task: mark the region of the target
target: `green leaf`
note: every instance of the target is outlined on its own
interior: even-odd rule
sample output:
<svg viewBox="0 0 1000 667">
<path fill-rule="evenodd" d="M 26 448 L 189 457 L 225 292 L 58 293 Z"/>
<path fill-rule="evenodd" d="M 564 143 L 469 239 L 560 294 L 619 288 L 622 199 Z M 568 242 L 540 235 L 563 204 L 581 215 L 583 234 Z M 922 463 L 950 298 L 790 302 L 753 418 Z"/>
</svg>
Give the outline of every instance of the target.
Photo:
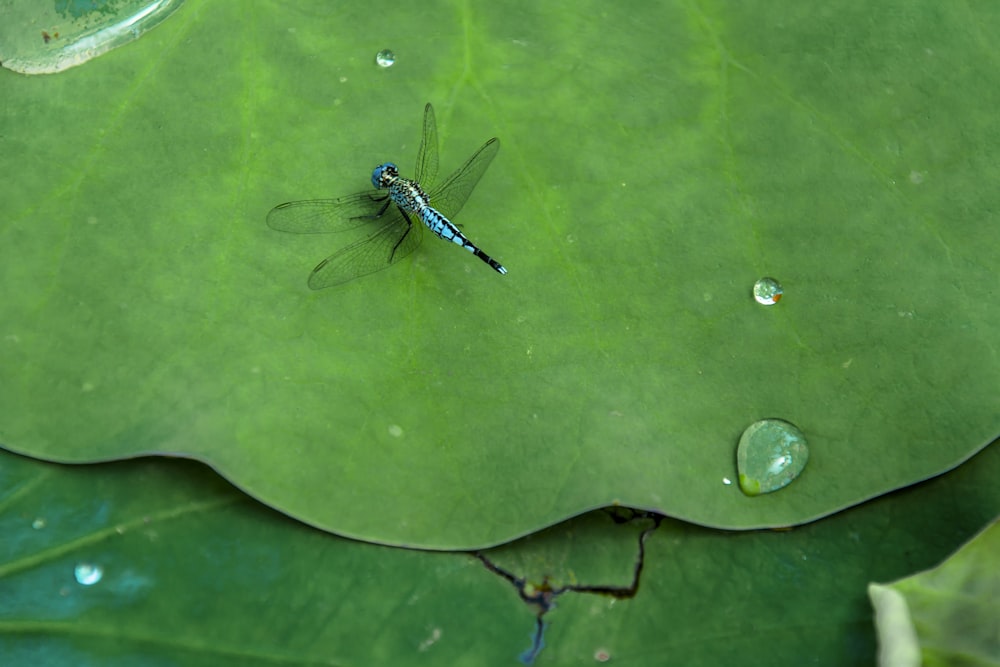
<svg viewBox="0 0 1000 667">
<path fill-rule="evenodd" d="M 511 664 L 531 646 L 540 611 L 545 627 L 536 665 L 589 664 L 603 650 L 615 664 L 830 666 L 875 664 L 875 634 L 864 591 L 868 581 L 892 579 L 935 564 L 1000 512 L 1000 448 L 991 447 L 952 473 L 792 531 L 727 532 L 700 528 L 669 519 L 612 524 L 604 511 L 587 514 L 510 545 L 478 554 L 423 552 L 360 543 L 311 529 L 260 506 L 192 462 L 150 459 L 94 466 L 56 466 L 0 452 L 0 651 L 4 667 L 82 665 L 494 665 Z M 101 577 L 87 586 L 74 575 L 81 564 L 100 569 Z M 530 586 L 537 601 L 521 601 Z"/>
<path fill-rule="evenodd" d="M 1000 9 L 901 0 L 858 9 L 842 1 L 816 8 L 791 2 L 658 3 L 637 14 L 626 6 L 399 4 L 390 12 L 321 3 L 235 3 L 189 0 L 171 19 L 135 42 L 57 76 L 29 78 L 0 71 L 0 285 L 0 440 L 16 452 L 76 463 L 164 452 L 203 460 L 255 497 L 317 527 L 366 540 L 438 548 L 474 548 L 499 543 L 595 507 L 619 503 L 711 526 L 746 528 L 802 523 L 950 469 L 998 434 L 997 187 L 997 73 L 985 38 L 1000 29 Z M 511 271 L 502 278 L 456 247 L 428 238 L 410 260 L 342 288 L 312 293 L 304 284 L 311 268 L 346 239 L 279 234 L 263 224 L 269 208 L 291 199 L 338 196 L 367 188 L 371 167 L 388 158 L 411 170 L 427 101 L 437 108 L 444 174 L 494 134 L 504 146 L 457 219 L 469 236 Z M 735 446 L 744 427 L 761 418 L 783 418 L 800 428 L 810 444 L 809 464 L 793 485 L 752 499 L 722 480 L 735 478 Z M 781 280 L 785 298 L 770 308 L 753 302 L 750 287 L 763 275 Z M 398 58 L 389 70 L 374 65 L 375 52 L 389 46 Z"/>
<path fill-rule="evenodd" d="M 996 665 L 1000 656 L 1000 634 L 997 617 L 997 602 L 1000 598 L 1000 522 L 995 522 L 938 567 L 888 585 L 871 584 L 868 591 L 877 612 L 880 647 L 883 656 L 909 655 L 914 659 L 910 662 L 883 660 L 882 665 Z"/>
<path fill-rule="evenodd" d="M 499 664 L 527 647 L 533 616 L 473 558 L 464 554 L 447 556 L 362 544 L 310 529 L 262 507 L 192 462 L 149 459 L 95 467 L 59 467 L 3 453 L 0 457 L 0 609 L 0 650 L 5 667 L 28 665 L 248 665 Z M 75 574 L 82 565 L 100 569 L 100 578 L 87 586 Z"/>
</svg>

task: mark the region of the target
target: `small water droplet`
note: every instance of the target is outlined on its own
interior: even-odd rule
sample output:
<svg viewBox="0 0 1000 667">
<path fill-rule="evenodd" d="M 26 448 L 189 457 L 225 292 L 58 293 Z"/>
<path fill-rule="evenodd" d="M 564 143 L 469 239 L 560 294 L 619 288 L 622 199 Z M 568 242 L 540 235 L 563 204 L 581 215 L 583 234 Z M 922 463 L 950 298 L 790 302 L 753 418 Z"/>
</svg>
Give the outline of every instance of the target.
<svg viewBox="0 0 1000 667">
<path fill-rule="evenodd" d="M 35 519 L 32 523 L 32 527 L 36 530 L 40 530 L 46 526 L 46 520 L 40 517 Z"/>
<path fill-rule="evenodd" d="M 728 486 L 732 484 L 732 480 L 731 479 L 727 477 L 723 477 L 722 480 L 723 484 Z"/>
<path fill-rule="evenodd" d="M 388 431 L 390 435 L 397 438 L 402 437 L 404 432 L 401 426 L 393 424 L 388 427 Z"/>
<path fill-rule="evenodd" d="M 763 277 L 756 281 L 753 287 L 753 294 L 756 301 L 761 304 L 766 305 L 772 305 L 778 302 L 782 298 L 783 290 L 780 284 L 776 279 L 768 277 Z"/>
<path fill-rule="evenodd" d="M 778 419 L 765 419 L 750 425 L 741 436 L 737 452 L 739 483 L 742 491 L 748 495 L 753 496 L 774 491 L 787 485 L 802 472 L 808 459 L 808 449 L 805 437 L 799 429 L 788 422 Z"/>
<path fill-rule="evenodd" d="M 98 565 L 90 563 L 79 563 L 74 570 L 74 575 L 77 581 L 82 585 L 88 586 L 93 585 L 99 582 L 103 576 L 103 568 Z"/>
<path fill-rule="evenodd" d="M 387 68 L 392 66 L 395 62 L 395 55 L 390 49 L 383 49 L 376 54 L 376 62 L 380 67 Z"/>
<path fill-rule="evenodd" d="M 440 628 L 434 627 L 430 636 L 422 642 L 418 647 L 418 651 L 423 652 L 427 651 L 432 646 L 441 639 L 442 633 Z"/>
</svg>

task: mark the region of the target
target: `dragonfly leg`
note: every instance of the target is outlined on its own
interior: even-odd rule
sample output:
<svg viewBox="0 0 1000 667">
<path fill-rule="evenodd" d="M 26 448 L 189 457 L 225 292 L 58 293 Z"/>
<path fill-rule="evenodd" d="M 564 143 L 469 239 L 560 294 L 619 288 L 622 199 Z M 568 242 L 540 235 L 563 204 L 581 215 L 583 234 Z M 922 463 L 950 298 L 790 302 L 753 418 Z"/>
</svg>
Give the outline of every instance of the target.
<svg viewBox="0 0 1000 667">
<path fill-rule="evenodd" d="M 392 200 L 388 196 L 378 197 L 371 196 L 372 201 L 379 202 L 384 202 L 378 211 L 372 215 L 364 216 L 360 216 L 358 217 L 369 219 L 379 219 L 386 211 Z"/>
<path fill-rule="evenodd" d="M 390 263 L 396 252 L 396 251 L 406 238 L 408 234 L 412 233 L 413 229 L 412 221 L 406 211 L 400 207 L 397 207 L 400 213 L 401 213 L 407 224 L 406 230 L 404 233 L 395 244 L 390 254 Z M 378 214 L 381 215 L 384 210 L 383 206 L 383 211 Z"/>
</svg>

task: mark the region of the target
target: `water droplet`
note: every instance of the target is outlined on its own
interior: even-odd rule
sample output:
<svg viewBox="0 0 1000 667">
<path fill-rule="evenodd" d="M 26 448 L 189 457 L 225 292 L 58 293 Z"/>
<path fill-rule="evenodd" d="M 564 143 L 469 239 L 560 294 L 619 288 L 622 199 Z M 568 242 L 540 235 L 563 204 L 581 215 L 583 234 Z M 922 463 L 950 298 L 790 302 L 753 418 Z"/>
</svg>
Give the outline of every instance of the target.
<svg viewBox="0 0 1000 667">
<path fill-rule="evenodd" d="M 383 49 L 376 54 L 376 62 L 380 67 L 387 68 L 392 66 L 395 62 L 395 55 L 390 49 Z"/>
<path fill-rule="evenodd" d="M 88 563 L 79 563 L 74 570 L 74 575 L 77 581 L 82 585 L 88 586 L 93 585 L 99 582 L 103 575 L 103 568 L 99 565 Z"/>
<path fill-rule="evenodd" d="M 4 67 L 23 74 L 42 74 L 59 72 L 83 63 L 136 39 L 166 19 L 182 4 L 182 0 L 120 0 L 112 3 L 103 2 L 42 3 L 32 2 L 6 3 L 3 20 L 0 24 L 0 60 Z"/>
<path fill-rule="evenodd" d="M 404 431 L 401 426 L 394 424 L 388 427 L 388 431 L 390 435 L 397 438 L 402 437 Z"/>
<path fill-rule="evenodd" d="M 40 530 L 46 526 L 46 520 L 40 517 L 35 519 L 32 523 L 32 527 L 36 530 Z"/>
<path fill-rule="evenodd" d="M 441 639 L 442 633 L 440 628 L 434 627 L 430 636 L 422 642 L 418 647 L 418 651 L 423 652 L 427 651 L 432 646 Z"/>
<path fill-rule="evenodd" d="M 763 277 L 756 281 L 753 287 L 753 294 L 756 301 L 764 305 L 772 305 L 776 303 L 780 300 L 783 293 L 782 287 L 776 279 L 768 277 Z"/>
<path fill-rule="evenodd" d="M 788 422 L 778 419 L 765 419 L 750 425 L 741 436 L 737 453 L 737 460 L 740 486 L 743 492 L 751 496 L 774 491 L 787 485 L 801 473 L 808 459 L 808 449 L 805 437 L 799 429 Z"/>
<path fill-rule="evenodd" d="M 723 477 L 722 480 L 723 484 L 728 486 L 732 484 L 732 480 L 731 479 L 727 477 Z"/>
</svg>

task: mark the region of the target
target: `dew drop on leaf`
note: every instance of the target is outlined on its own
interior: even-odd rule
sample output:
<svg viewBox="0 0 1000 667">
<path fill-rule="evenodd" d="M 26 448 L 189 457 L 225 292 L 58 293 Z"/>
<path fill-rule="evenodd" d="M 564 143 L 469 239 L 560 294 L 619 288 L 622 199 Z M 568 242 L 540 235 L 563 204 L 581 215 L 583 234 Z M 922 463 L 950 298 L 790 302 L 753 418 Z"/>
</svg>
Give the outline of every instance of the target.
<svg viewBox="0 0 1000 667">
<path fill-rule="evenodd" d="M 753 294 L 756 301 L 763 305 L 772 305 L 778 302 L 781 298 L 783 290 L 780 284 L 776 279 L 768 277 L 763 277 L 756 281 L 753 287 Z"/>
<path fill-rule="evenodd" d="M 745 494 L 753 496 L 774 491 L 786 486 L 802 472 L 808 459 L 808 447 L 804 434 L 791 423 L 778 419 L 764 419 L 751 424 L 741 436 L 736 454 L 740 488 Z"/>
<path fill-rule="evenodd" d="M 103 576 L 103 568 L 99 565 L 88 563 L 78 563 L 74 570 L 74 575 L 78 583 L 82 585 L 89 586 L 93 585 L 99 582 Z"/>
<path fill-rule="evenodd" d="M 390 49 L 383 49 L 376 54 L 376 64 L 381 67 L 386 68 L 391 67 L 395 62 L 395 55 Z"/>
</svg>

